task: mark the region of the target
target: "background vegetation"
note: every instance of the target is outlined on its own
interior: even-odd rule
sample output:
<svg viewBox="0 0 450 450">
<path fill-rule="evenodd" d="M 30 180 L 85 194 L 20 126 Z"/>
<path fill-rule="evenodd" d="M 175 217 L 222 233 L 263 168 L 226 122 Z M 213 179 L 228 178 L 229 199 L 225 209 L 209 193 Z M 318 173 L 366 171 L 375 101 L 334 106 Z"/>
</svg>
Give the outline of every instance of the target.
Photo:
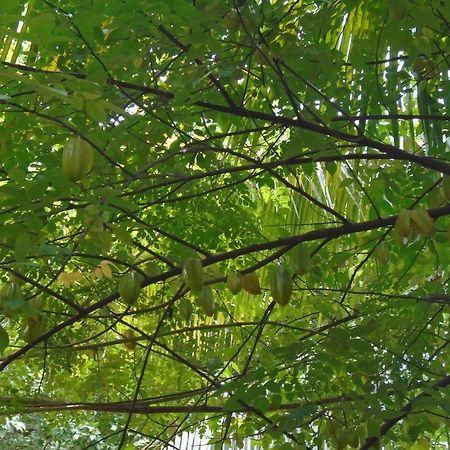
<svg viewBox="0 0 450 450">
<path fill-rule="evenodd" d="M 449 4 L 438 0 L 234 0 L 63 0 L 3 0 L 0 15 L 0 250 L 1 306 L 0 351 L 1 448 L 87 449 L 186 448 L 167 444 L 184 431 L 207 436 L 213 448 L 248 445 L 279 449 L 326 448 L 445 449 L 449 444 L 449 255 L 450 193 L 448 147 Z M 215 313 L 207 317 L 196 293 L 188 290 L 180 273 L 184 260 L 198 256 L 215 300 Z M 293 294 L 287 307 L 273 301 L 270 278 L 280 263 L 293 279 Z M 257 274 L 262 293 L 231 295 L 224 278 L 232 271 Z M 143 277 L 139 300 L 130 306 L 118 296 L 119 280 L 133 272 Z M 77 138 L 87 152 L 81 163 L 78 157 L 65 157 L 70 169 L 62 170 L 62 154 Z M 66 178 L 71 169 L 80 175 L 75 182 Z M 89 151 L 94 155 L 93 168 L 88 163 Z"/>
</svg>

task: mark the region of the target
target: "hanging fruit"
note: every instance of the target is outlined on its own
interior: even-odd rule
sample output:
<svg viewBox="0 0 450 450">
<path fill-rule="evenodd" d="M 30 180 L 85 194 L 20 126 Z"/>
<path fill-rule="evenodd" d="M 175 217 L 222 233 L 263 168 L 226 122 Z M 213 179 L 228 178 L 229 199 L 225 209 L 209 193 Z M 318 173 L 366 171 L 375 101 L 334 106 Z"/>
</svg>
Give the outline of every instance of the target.
<svg viewBox="0 0 450 450">
<path fill-rule="evenodd" d="M 394 232 L 401 244 L 404 240 L 408 238 L 411 232 L 412 223 L 411 222 L 411 211 L 406 209 L 400 211 L 394 224 Z"/>
<path fill-rule="evenodd" d="M 387 265 L 389 261 L 389 250 L 387 246 L 383 244 L 379 244 L 376 248 L 375 251 L 375 255 L 378 262 L 382 265 Z"/>
<path fill-rule="evenodd" d="M 127 305 L 133 305 L 138 298 L 141 290 L 142 277 L 138 272 L 130 271 L 122 276 L 119 282 L 119 286 L 118 290 L 121 298 Z"/>
<path fill-rule="evenodd" d="M 195 291 L 202 289 L 204 283 L 203 276 L 203 269 L 201 260 L 197 257 L 190 257 L 185 260 L 183 265 L 182 272 L 183 278 L 185 283 L 188 288 Z"/>
<path fill-rule="evenodd" d="M 133 331 L 129 329 L 124 333 L 126 340 L 124 341 L 124 345 L 128 350 L 132 351 L 135 349 L 136 345 L 136 339 L 135 335 Z"/>
<path fill-rule="evenodd" d="M 157 263 L 153 260 L 149 260 L 151 261 L 146 262 L 144 266 L 144 270 L 147 276 L 152 277 L 157 276 L 161 274 L 161 270 Z"/>
<path fill-rule="evenodd" d="M 201 290 L 197 292 L 198 303 L 200 307 L 204 310 L 205 314 L 210 317 L 214 315 L 215 309 L 215 302 L 212 290 L 209 285 L 205 285 Z"/>
<path fill-rule="evenodd" d="M 242 288 L 249 293 L 253 295 L 256 295 L 261 294 L 261 290 L 259 282 L 259 280 L 256 273 L 252 272 L 253 273 L 248 273 L 243 275 L 242 282 Z"/>
<path fill-rule="evenodd" d="M 44 307 L 44 301 L 42 297 L 38 296 L 28 300 L 25 307 L 22 311 L 24 315 L 22 317 L 22 336 L 24 340 L 28 343 L 34 342 L 37 339 L 43 334 L 44 322 L 45 317 L 43 309 Z"/>
<path fill-rule="evenodd" d="M 3 285 L 0 291 L 0 312 L 7 317 L 13 317 L 18 314 L 20 305 L 20 300 L 23 300 L 23 296 L 22 294 L 20 285 L 14 281 L 10 281 Z"/>
<path fill-rule="evenodd" d="M 231 272 L 231 273 L 227 275 L 227 284 L 228 288 L 233 295 L 235 295 L 239 293 L 242 289 L 243 285 L 243 275 L 238 272 Z"/>
<path fill-rule="evenodd" d="M 271 294 L 275 302 L 283 306 L 287 305 L 289 302 L 292 294 L 293 286 L 292 276 L 289 270 L 285 266 L 279 265 L 276 271 L 272 274 L 271 281 Z"/>
<path fill-rule="evenodd" d="M 86 141 L 79 136 L 69 139 L 63 150 L 62 157 L 62 171 L 65 177 L 70 181 L 75 182 L 81 179 L 91 171 L 94 163 L 94 152 L 92 146 Z"/>
<path fill-rule="evenodd" d="M 192 304 L 187 298 L 183 297 L 180 301 L 179 306 L 179 310 L 181 317 L 184 321 L 188 322 L 191 320 L 193 313 L 193 308 Z"/>
<path fill-rule="evenodd" d="M 88 235 L 91 237 L 95 237 L 104 230 L 104 225 L 105 221 L 101 209 L 96 205 L 90 204 L 84 208 L 83 215 L 83 222 Z"/>
<path fill-rule="evenodd" d="M 43 320 L 41 316 L 35 319 L 28 317 L 25 320 L 25 325 L 23 329 L 23 337 L 25 342 L 29 344 L 33 342 L 41 336 L 43 332 Z"/>
<path fill-rule="evenodd" d="M 433 235 L 435 230 L 434 226 L 434 222 L 426 209 L 422 208 L 417 208 L 411 212 L 411 220 L 413 229 L 419 234 L 423 236 L 429 237 Z"/>
<path fill-rule="evenodd" d="M 294 270 L 296 274 L 300 276 L 305 274 L 309 272 L 311 267 L 311 251 L 306 244 L 298 244 L 291 252 L 291 263 Z"/>
</svg>

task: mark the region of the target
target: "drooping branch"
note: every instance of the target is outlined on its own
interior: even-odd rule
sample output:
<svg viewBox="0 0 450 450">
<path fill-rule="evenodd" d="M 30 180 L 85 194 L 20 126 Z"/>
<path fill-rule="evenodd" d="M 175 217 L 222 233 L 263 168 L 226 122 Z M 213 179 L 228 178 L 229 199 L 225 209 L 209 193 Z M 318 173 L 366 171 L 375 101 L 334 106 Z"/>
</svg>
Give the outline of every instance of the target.
<svg viewBox="0 0 450 450">
<path fill-rule="evenodd" d="M 394 225 L 397 215 L 375 220 L 357 223 L 347 223 L 341 226 L 336 227 L 324 228 L 308 232 L 303 234 L 255 244 L 215 255 L 206 257 L 203 261 L 204 267 L 223 261 L 236 258 L 244 255 L 286 246 L 291 246 L 299 244 L 303 242 L 308 242 L 323 239 L 333 239 L 343 236 L 363 232 L 371 231 Z M 81 320 L 94 311 L 107 305 L 120 297 L 117 291 L 89 306 L 84 308 L 77 314 L 56 326 L 35 340 L 5 358 L 0 364 L 0 371 L 3 370 L 16 359 L 25 354 L 31 349 L 41 342 L 47 341 L 51 336 Z M 145 278 L 142 284 L 142 287 L 148 286 L 157 282 L 166 280 L 181 273 L 181 267 L 176 267 L 158 275 Z M 447 206 L 428 210 L 429 215 L 434 219 L 450 214 L 450 205 Z"/>
<path fill-rule="evenodd" d="M 380 436 L 372 436 L 367 438 L 364 443 L 360 446 L 359 450 L 366 450 L 370 449 L 373 445 L 379 442 L 380 438 L 386 434 L 392 428 L 399 422 L 403 419 L 411 412 L 414 407 L 415 403 L 419 400 L 423 398 L 431 397 L 431 394 L 428 392 L 423 392 L 410 400 L 409 400 L 401 410 L 398 416 L 387 420 L 381 425 L 380 430 Z M 437 382 L 430 388 L 433 390 L 438 390 L 442 388 L 446 387 L 450 385 L 450 374 Z"/>
<path fill-rule="evenodd" d="M 25 413 L 42 413 L 52 411 L 68 412 L 71 411 L 88 411 L 103 412 L 127 414 L 131 413 L 136 414 L 143 414 L 147 415 L 164 413 L 168 414 L 175 413 L 225 413 L 230 412 L 228 408 L 222 405 L 201 404 L 195 405 L 158 405 L 152 406 L 152 403 L 147 400 L 139 400 L 133 405 L 132 401 L 121 402 L 99 403 L 76 403 L 47 400 L 5 398 L 1 398 L 3 405 L 10 406 L 16 410 Z M 357 401 L 363 400 L 364 396 L 357 396 L 341 395 L 343 396 L 333 397 L 311 402 L 301 402 L 285 403 L 278 405 L 269 406 L 267 411 L 287 411 L 312 405 L 318 406 L 329 405 L 337 403 Z M 253 412 L 252 409 L 242 406 L 231 411 L 232 412 L 239 413 Z M 3 414 L 10 414 L 9 410 Z"/>
<path fill-rule="evenodd" d="M 393 145 L 377 141 L 364 136 L 358 136 L 301 119 L 296 119 L 278 115 L 257 111 L 251 110 L 241 107 L 233 107 L 226 105 L 222 105 L 198 100 L 191 103 L 199 107 L 207 110 L 220 112 L 240 117 L 244 117 L 256 120 L 262 120 L 274 124 L 278 124 L 290 128 L 296 128 L 311 131 L 319 134 L 325 136 L 333 137 L 340 140 L 375 149 L 395 159 L 403 159 L 427 168 L 450 175 L 450 163 L 426 156 L 417 154 L 410 153 Z M 143 93 L 155 95 L 161 100 L 168 101 L 175 98 L 175 94 L 171 92 L 114 79 L 109 77 L 106 83 L 125 89 L 131 89 Z M 20 70 L 30 72 L 41 72 L 41 70 L 31 67 L 11 63 L 3 62 L 7 67 L 13 67 Z M 61 77 L 70 76 L 82 79 L 86 78 L 85 74 L 76 73 L 46 72 Z"/>
</svg>

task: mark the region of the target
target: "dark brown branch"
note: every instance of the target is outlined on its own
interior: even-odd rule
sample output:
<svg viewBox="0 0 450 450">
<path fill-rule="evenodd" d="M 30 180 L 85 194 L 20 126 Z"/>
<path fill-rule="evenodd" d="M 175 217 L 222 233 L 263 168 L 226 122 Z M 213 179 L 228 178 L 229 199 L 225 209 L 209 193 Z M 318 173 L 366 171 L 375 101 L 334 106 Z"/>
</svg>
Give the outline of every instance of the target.
<svg viewBox="0 0 450 450">
<path fill-rule="evenodd" d="M 206 404 L 190 405 L 166 405 L 150 406 L 149 401 L 145 400 L 139 400 L 133 405 L 131 401 L 123 402 L 99 403 L 69 403 L 57 401 L 47 400 L 1 398 L 2 404 L 15 407 L 20 410 L 23 406 L 23 412 L 34 413 L 38 413 L 52 411 L 88 411 L 107 412 L 129 414 L 159 414 L 182 413 L 225 413 L 229 411 L 221 405 L 210 405 Z M 344 395 L 311 402 L 302 402 L 286 403 L 275 406 L 269 406 L 268 411 L 283 411 L 295 409 L 310 405 L 323 405 L 346 402 L 362 400 L 363 396 L 353 396 Z M 251 407 L 243 406 L 232 412 L 254 412 Z M 5 412 L 10 415 L 10 410 Z"/>
<path fill-rule="evenodd" d="M 218 330 L 226 328 L 230 328 L 252 326 L 258 325 L 261 322 L 251 321 L 249 322 L 239 322 L 192 326 L 159 333 L 157 337 L 165 337 L 197 331 L 209 332 L 213 330 Z M 143 335 L 130 338 L 122 338 L 109 341 L 91 344 L 78 345 L 74 346 L 70 344 L 63 345 L 49 346 L 47 350 L 68 349 L 76 351 L 95 350 L 109 346 L 120 345 L 128 342 L 132 342 L 136 343 L 140 341 L 147 341 L 151 336 L 141 336 Z M 279 328 L 286 328 L 309 333 L 317 331 L 313 329 L 308 329 L 287 324 L 277 321 L 267 321 L 265 325 L 275 326 Z"/>
<path fill-rule="evenodd" d="M 401 410 L 398 416 L 387 420 L 381 425 L 380 430 L 380 436 L 376 437 L 374 436 L 368 437 L 359 450 L 367 450 L 369 449 L 380 440 L 381 437 L 385 435 L 388 431 L 411 412 L 413 408 L 415 403 L 420 399 L 432 396 L 426 392 L 422 392 L 422 393 L 411 399 Z M 445 387 L 450 385 L 450 374 L 437 382 L 430 388 L 437 390 Z"/>
<path fill-rule="evenodd" d="M 215 76 L 208 72 L 207 76 L 208 78 L 221 94 L 227 103 L 231 107 L 235 107 L 235 103 L 226 91 L 221 83 Z M 164 27 L 162 25 L 158 25 L 158 30 L 171 40 L 171 41 L 185 53 L 189 51 L 190 46 L 186 46 Z M 203 63 L 200 59 L 196 58 L 194 60 L 197 65 L 203 65 Z"/>
<path fill-rule="evenodd" d="M 288 128 L 292 127 L 306 130 L 332 137 L 345 141 L 376 149 L 396 159 L 401 158 L 417 164 L 421 166 L 441 172 L 450 175 L 450 164 L 427 156 L 419 155 L 408 152 L 389 144 L 373 140 L 364 136 L 357 136 L 310 122 L 305 120 L 294 119 L 282 116 L 240 108 L 231 109 L 225 106 L 214 104 L 207 102 L 199 101 L 194 103 L 204 108 L 230 114 L 241 117 L 251 118 L 257 120 L 264 120 L 274 124 L 279 124 Z"/>
<path fill-rule="evenodd" d="M 286 246 L 290 246 L 305 242 L 321 239 L 333 239 L 341 236 L 388 227 L 393 225 L 397 217 L 396 215 L 388 217 L 359 223 L 348 223 L 338 227 L 325 228 L 308 232 L 301 235 L 291 236 L 272 241 L 260 243 L 207 257 L 203 261 L 203 266 L 208 266 L 216 263 L 248 254 L 281 247 Z M 69 326 L 81 320 L 92 312 L 105 306 L 119 297 L 118 292 L 115 292 L 93 304 L 85 308 L 77 314 L 56 326 L 51 330 L 7 357 L 0 364 L 0 372 L 15 360 L 25 354 L 39 343 L 47 340 L 52 336 Z M 145 278 L 142 285 L 144 287 L 160 281 L 163 281 L 181 273 L 181 267 L 176 267 L 159 275 Z M 434 219 L 450 214 L 450 205 L 447 206 L 428 210 L 429 215 Z"/>
<path fill-rule="evenodd" d="M 221 112 L 235 116 L 267 121 L 273 124 L 278 124 L 289 128 L 292 127 L 311 131 L 323 135 L 329 136 L 344 141 L 353 143 L 375 149 L 396 159 L 404 159 L 430 169 L 450 175 L 450 163 L 426 156 L 410 153 L 399 148 L 393 145 L 373 140 L 364 136 L 353 135 L 345 132 L 320 125 L 304 120 L 291 118 L 268 113 L 250 110 L 240 107 L 233 107 L 215 104 L 203 101 L 196 101 L 192 104 L 208 110 Z M 139 85 L 109 78 L 107 83 L 115 86 L 132 89 L 143 93 L 147 93 L 155 95 L 163 100 L 169 100 L 175 97 L 173 93 L 154 88 Z M 4 65 L 25 71 L 34 72 L 41 72 L 41 70 L 22 65 L 3 62 Z M 47 72 L 60 76 L 71 76 L 82 79 L 86 78 L 86 74 L 72 73 Z"/>
</svg>

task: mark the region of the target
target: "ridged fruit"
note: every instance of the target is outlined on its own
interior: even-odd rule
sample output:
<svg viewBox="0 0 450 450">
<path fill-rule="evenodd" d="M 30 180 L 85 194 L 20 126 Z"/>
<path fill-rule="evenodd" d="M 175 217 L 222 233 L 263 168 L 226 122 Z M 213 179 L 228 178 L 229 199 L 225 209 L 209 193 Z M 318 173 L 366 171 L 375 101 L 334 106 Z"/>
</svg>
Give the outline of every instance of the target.
<svg viewBox="0 0 450 450">
<path fill-rule="evenodd" d="M 411 232 L 412 223 L 411 216 L 412 211 L 405 209 L 400 211 L 394 224 L 394 229 L 395 233 L 399 238 L 401 242 L 406 238 L 408 238 Z"/>
<path fill-rule="evenodd" d="M 104 220 L 102 216 L 102 213 L 98 206 L 94 205 L 88 205 L 83 212 L 83 219 L 84 225 L 90 237 L 95 237 L 104 230 Z"/>
<path fill-rule="evenodd" d="M 187 298 L 183 297 L 180 301 L 179 306 L 179 310 L 181 318 L 188 323 L 191 319 L 193 314 L 193 306 L 192 304 Z"/>
<path fill-rule="evenodd" d="M 259 280 L 256 273 L 252 272 L 253 273 L 248 273 L 243 275 L 242 282 L 242 288 L 249 293 L 253 295 L 256 295 L 261 294 L 261 290 L 259 282 Z"/>
<path fill-rule="evenodd" d="M 422 55 L 420 55 L 414 62 L 412 65 L 412 70 L 419 73 L 425 70 L 427 64 L 428 58 Z"/>
<path fill-rule="evenodd" d="M 44 307 L 44 300 L 41 296 L 37 296 L 33 298 L 28 300 L 28 304 L 37 310 L 37 311 L 42 312 L 42 311 Z"/>
<path fill-rule="evenodd" d="M 202 289 L 197 292 L 198 304 L 204 311 L 207 316 L 213 316 L 215 311 L 215 302 L 212 290 L 209 285 L 205 285 Z"/>
<path fill-rule="evenodd" d="M 233 295 L 235 295 L 239 293 L 242 289 L 243 285 L 243 275 L 238 272 L 232 272 L 227 275 L 227 284 L 228 288 Z"/>
<path fill-rule="evenodd" d="M 34 319 L 28 317 L 25 321 L 24 334 L 23 339 L 29 344 L 33 342 L 41 336 L 43 332 L 43 322 L 42 318 Z"/>
<path fill-rule="evenodd" d="M 239 16 L 236 11 L 232 10 L 226 14 L 223 18 L 223 23 L 227 29 L 228 28 L 231 31 L 235 31 L 240 25 L 241 24 L 241 20 Z"/>
<path fill-rule="evenodd" d="M 94 163 L 94 152 L 92 146 L 86 141 L 79 136 L 70 139 L 66 144 L 63 150 L 62 157 L 62 171 L 65 177 L 70 181 L 75 182 L 81 179 L 91 171 Z"/>
<path fill-rule="evenodd" d="M 435 230 L 434 224 L 433 220 L 426 209 L 422 208 L 418 208 L 412 211 L 411 210 L 411 215 L 412 225 L 414 229 L 417 233 L 427 237 L 432 236 Z"/>
<path fill-rule="evenodd" d="M 161 271 L 157 263 L 156 262 L 152 260 L 147 262 L 144 267 L 144 270 L 147 275 L 147 276 L 152 277 L 157 276 L 161 274 Z"/>
<path fill-rule="evenodd" d="M 380 244 L 376 247 L 375 252 L 375 254 L 378 261 L 381 265 L 387 265 L 389 260 L 389 250 L 385 245 L 381 244 Z"/>
<path fill-rule="evenodd" d="M 202 290 L 204 282 L 203 275 L 203 269 L 201 260 L 197 257 L 188 257 L 184 262 L 182 270 L 183 279 L 187 287 L 192 290 Z"/>
<path fill-rule="evenodd" d="M 294 270 L 296 274 L 300 276 L 305 274 L 309 272 L 311 267 L 311 251 L 307 245 L 303 244 L 298 244 L 291 252 L 291 263 Z"/>
<path fill-rule="evenodd" d="M 139 296 L 141 289 L 142 277 L 140 274 L 133 271 L 130 271 L 122 276 L 119 282 L 119 287 L 118 289 L 120 296 L 125 303 L 129 305 L 133 305 L 137 300 Z"/>
<path fill-rule="evenodd" d="M 136 345 L 136 341 L 134 332 L 132 330 L 128 330 L 125 332 L 125 336 L 126 340 L 124 341 L 124 345 L 127 349 L 131 351 L 135 349 Z"/>
<path fill-rule="evenodd" d="M 422 77 L 428 79 L 433 79 L 439 77 L 439 69 L 437 65 L 430 59 L 425 56 L 420 55 L 414 62 L 411 69 Z"/>
<path fill-rule="evenodd" d="M 9 302 L 12 300 L 17 300 L 23 298 L 20 285 L 15 282 L 11 281 L 3 285 L 0 291 L 0 312 L 4 315 L 8 317 L 14 317 L 18 312 L 17 308 L 14 308 L 14 302 Z"/>
<path fill-rule="evenodd" d="M 292 295 L 293 285 L 292 276 L 289 270 L 283 265 L 279 265 L 276 270 L 272 275 L 271 280 L 271 294 L 275 302 L 283 306 L 288 304 Z"/>
<path fill-rule="evenodd" d="M 44 301 L 42 297 L 38 296 L 28 300 L 27 303 L 26 307 L 23 311 L 23 312 L 26 316 L 27 317 L 36 320 L 43 320 L 44 316 L 45 315 L 43 310 L 44 308 Z"/>
</svg>

